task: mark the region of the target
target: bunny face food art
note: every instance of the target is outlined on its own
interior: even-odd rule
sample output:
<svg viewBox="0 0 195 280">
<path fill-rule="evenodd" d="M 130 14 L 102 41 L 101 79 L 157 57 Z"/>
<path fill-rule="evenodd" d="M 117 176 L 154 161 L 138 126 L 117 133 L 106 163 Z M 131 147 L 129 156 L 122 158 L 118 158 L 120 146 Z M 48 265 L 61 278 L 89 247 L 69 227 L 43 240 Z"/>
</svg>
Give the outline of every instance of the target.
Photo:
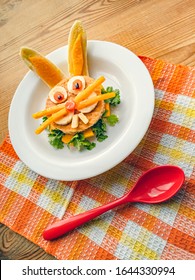
<svg viewBox="0 0 195 280">
<path fill-rule="evenodd" d="M 111 87 L 103 88 L 102 83 L 106 80 L 102 75 L 96 80 L 90 77 L 88 72 L 87 57 L 87 44 L 86 33 L 80 21 L 76 21 L 73 25 L 70 31 L 68 41 L 68 69 L 70 77 L 65 77 L 64 73 L 59 68 L 46 58 L 36 51 L 25 47 L 21 48 L 21 56 L 30 69 L 34 71 L 50 88 L 46 101 L 44 110 L 34 113 L 33 118 L 37 119 L 42 117 L 43 121 L 40 126 L 36 129 L 35 133 L 39 134 L 46 129 L 48 133 L 49 142 L 54 148 L 61 149 L 66 145 L 70 148 L 76 147 L 79 151 L 85 149 L 90 150 L 94 148 L 96 144 L 92 141 L 95 137 L 100 143 L 107 138 L 106 131 L 106 125 L 114 126 L 119 120 L 117 116 L 111 112 L 112 108 L 120 104 L 120 96 L 119 89 L 115 90 Z"/>
</svg>

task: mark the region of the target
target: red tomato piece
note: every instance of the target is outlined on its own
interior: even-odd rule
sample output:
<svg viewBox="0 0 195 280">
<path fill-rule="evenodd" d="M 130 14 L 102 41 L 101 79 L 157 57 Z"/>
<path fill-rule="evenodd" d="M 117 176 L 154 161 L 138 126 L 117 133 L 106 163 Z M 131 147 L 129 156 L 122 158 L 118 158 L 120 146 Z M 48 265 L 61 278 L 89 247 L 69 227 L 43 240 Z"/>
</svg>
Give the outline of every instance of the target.
<svg viewBox="0 0 195 280">
<path fill-rule="evenodd" d="M 66 102 L 65 105 L 67 110 L 72 111 L 75 109 L 75 102 L 71 100 L 70 100 Z"/>
</svg>

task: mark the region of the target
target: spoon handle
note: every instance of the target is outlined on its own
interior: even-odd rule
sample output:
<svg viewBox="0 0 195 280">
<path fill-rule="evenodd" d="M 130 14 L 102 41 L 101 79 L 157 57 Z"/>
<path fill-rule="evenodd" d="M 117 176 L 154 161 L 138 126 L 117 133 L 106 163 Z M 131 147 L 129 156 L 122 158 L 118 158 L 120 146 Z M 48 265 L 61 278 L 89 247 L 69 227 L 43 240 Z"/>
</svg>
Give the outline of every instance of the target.
<svg viewBox="0 0 195 280">
<path fill-rule="evenodd" d="M 62 220 L 55 223 L 46 228 L 43 234 L 44 239 L 49 240 L 51 240 L 61 236 L 62 235 L 91 220 L 106 212 L 124 203 L 128 202 L 128 201 L 125 196 L 122 197 L 114 201 L 96 208 L 77 215 L 71 217 L 65 220 Z"/>
</svg>

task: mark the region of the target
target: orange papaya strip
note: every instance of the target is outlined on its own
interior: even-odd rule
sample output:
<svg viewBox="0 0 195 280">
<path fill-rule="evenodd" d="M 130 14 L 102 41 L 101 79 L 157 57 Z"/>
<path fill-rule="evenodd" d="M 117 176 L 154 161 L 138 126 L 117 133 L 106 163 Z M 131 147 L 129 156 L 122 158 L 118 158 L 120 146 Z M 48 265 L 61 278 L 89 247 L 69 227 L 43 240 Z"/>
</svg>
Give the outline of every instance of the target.
<svg viewBox="0 0 195 280">
<path fill-rule="evenodd" d="M 72 26 L 69 33 L 68 40 L 68 69 L 70 76 L 72 76 L 76 75 L 75 72 L 76 68 L 78 70 L 75 66 L 75 61 L 77 65 L 77 58 L 76 60 L 74 59 L 77 55 L 82 56 L 80 60 L 80 64 L 79 69 L 80 67 L 79 73 L 81 69 L 80 65 L 81 66 L 82 64 L 82 73 L 80 73 L 80 75 L 87 76 L 89 76 L 88 70 L 87 55 L 87 37 L 86 32 L 83 25 L 81 21 L 77 20 L 76 20 Z"/>
<path fill-rule="evenodd" d="M 99 86 L 105 81 L 105 78 L 102 76 L 101 76 L 85 89 L 78 94 L 75 98 L 75 100 L 74 98 L 75 103 L 79 103 L 81 100 L 85 99 Z"/>
<path fill-rule="evenodd" d="M 83 133 L 84 137 L 87 138 L 93 137 L 95 135 L 92 129 L 90 128 L 86 129 Z"/>
<path fill-rule="evenodd" d="M 67 134 L 62 137 L 62 142 L 65 142 L 63 143 L 68 144 L 74 136 L 74 135 Z"/>
<path fill-rule="evenodd" d="M 36 51 L 36 50 L 25 47 L 20 48 L 20 55 L 29 68 L 37 74 L 51 89 L 53 87 L 58 83 L 65 77 L 63 72 L 54 64 L 48 59 Z"/>
<path fill-rule="evenodd" d="M 104 100 L 115 97 L 116 93 L 114 92 L 108 92 L 110 93 L 103 94 L 93 97 L 92 97 L 81 102 L 77 105 L 77 109 L 80 110 L 93 104 L 97 103 L 99 101 Z"/>
<path fill-rule="evenodd" d="M 48 126 L 53 122 L 61 118 L 67 114 L 68 113 L 65 107 L 59 111 L 56 113 L 55 113 L 44 122 L 38 127 L 35 131 L 36 134 L 40 134 L 43 130 L 47 128 L 47 126 Z"/>
<path fill-rule="evenodd" d="M 33 118 L 37 119 L 45 116 L 52 115 L 52 114 L 57 112 L 66 106 L 63 104 L 58 104 L 60 105 L 53 106 L 41 111 L 37 112 L 32 115 L 33 117 Z"/>
<path fill-rule="evenodd" d="M 73 71 L 73 72 L 75 76 L 80 75 L 82 75 L 83 67 L 83 63 L 84 63 L 83 59 L 82 42 L 81 34 L 79 34 L 73 46 L 72 53 L 71 52 L 72 57 Z"/>
<path fill-rule="evenodd" d="M 110 116 L 111 111 L 110 110 L 110 104 L 109 103 L 105 103 L 105 108 L 106 112 L 105 115 L 106 117 Z"/>
</svg>

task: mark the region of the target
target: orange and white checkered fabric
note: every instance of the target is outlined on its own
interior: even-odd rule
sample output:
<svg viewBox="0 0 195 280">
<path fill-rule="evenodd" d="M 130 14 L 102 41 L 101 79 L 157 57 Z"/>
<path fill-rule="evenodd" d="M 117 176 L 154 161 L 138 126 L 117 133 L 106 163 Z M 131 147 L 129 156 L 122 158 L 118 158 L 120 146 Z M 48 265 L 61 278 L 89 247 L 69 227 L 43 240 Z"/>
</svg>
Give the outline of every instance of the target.
<svg viewBox="0 0 195 280">
<path fill-rule="evenodd" d="M 195 259 L 194 225 L 195 217 L 195 101 L 195 69 L 185 66 L 170 64 L 160 60 L 156 60 L 144 57 L 140 57 L 150 72 L 155 88 L 155 109 L 152 121 L 145 136 L 137 148 L 122 162 L 112 169 L 99 176 L 86 180 L 70 182 L 51 180 L 43 177 L 30 170 L 16 155 L 11 144 L 8 136 L 3 143 L 0 149 L 0 221 L 12 229 L 38 245 L 58 259 L 74 260 L 79 259 L 104 259 Z M 59 219 L 64 219 L 70 216 L 93 208 L 113 200 L 121 196 L 130 189 L 142 173 L 152 167 L 165 164 L 172 164 L 180 166 L 185 171 L 186 181 L 179 193 L 165 203 L 154 205 L 136 203 L 123 206 L 111 211 L 54 241 L 45 241 L 42 237 L 43 230 L 50 224 Z"/>
</svg>

